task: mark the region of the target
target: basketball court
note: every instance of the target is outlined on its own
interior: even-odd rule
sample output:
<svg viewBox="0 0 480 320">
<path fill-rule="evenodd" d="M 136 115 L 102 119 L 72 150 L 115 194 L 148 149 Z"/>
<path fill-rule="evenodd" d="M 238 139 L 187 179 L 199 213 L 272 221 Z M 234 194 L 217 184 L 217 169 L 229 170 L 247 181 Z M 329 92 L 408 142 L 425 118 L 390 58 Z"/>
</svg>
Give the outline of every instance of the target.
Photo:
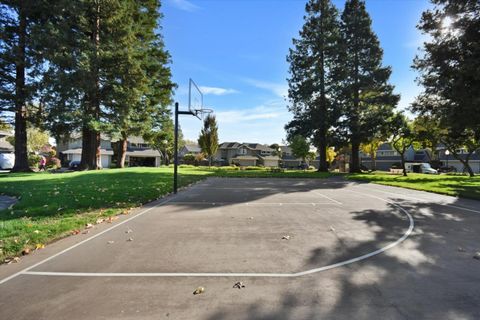
<svg viewBox="0 0 480 320">
<path fill-rule="evenodd" d="M 337 179 L 264 179 L 210 178 L 164 199 L 148 205 L 110 225 L 100 225 L 91 234 L 68 237 L 24 259 L 21 264 L 0 266 L 0 319 L 331 319 L 374 319 L 381 315 L 382 319 L 472 319 L 480 317 L 480 261 L 472 258 L 475 251 L 479 251 L 480 207 L 479 202 L 396 188 L 348 182 Z M 192 294 L 200 286 L 205 291 L 197 295 Z"/>
</svg>

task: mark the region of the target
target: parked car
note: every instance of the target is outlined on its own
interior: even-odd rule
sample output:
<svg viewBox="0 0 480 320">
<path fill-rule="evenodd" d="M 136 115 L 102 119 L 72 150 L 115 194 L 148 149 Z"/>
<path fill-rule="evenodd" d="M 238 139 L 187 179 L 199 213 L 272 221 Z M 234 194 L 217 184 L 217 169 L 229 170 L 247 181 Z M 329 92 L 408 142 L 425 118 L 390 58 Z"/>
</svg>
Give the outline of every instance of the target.
<svg viewBox="0 0 480 320">
<path fill-rule="evenodd" d="M 429 163 L 405 163 L 405 168 L 407 172 L 421 173 L 428 174 L 438 174 L 438 172 L 437 170 L 432 168 Z"/>
<path fill-rule="evenodd" d="M 0 169 L 5 170 L 9 170 L 13 168 L 15 160 L 15 155 L 12 153 L 3 153 L 1 154 L 0 155 Z"/>
<path fill-rule="evenodd" d="M 80 161 L 76 160 L 69 162 L 69 169 L 72 170 L 76 171 L 80 169 Z"/>
<path fill-rule="evenodd" d="M 442 173 L 453 173 L 457 172 L 457 171 L 456 167 L 452 166 L 443 166 L 439 168 L 438 171 Z"/>
</svg>

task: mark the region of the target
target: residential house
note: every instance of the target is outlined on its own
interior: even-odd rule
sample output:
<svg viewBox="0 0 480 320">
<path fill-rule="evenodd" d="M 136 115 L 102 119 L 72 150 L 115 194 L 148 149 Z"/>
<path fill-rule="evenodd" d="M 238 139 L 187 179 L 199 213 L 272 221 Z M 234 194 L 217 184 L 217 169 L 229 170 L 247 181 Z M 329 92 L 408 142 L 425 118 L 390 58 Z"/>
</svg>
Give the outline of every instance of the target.
<svg viewBox="0 0 480 320">
<path fill-rule="evenodd" d="M 201 153 L 201 149 L 199 145 L 189 144 L 187 145 L 186 145 L 179 150 L 178 155 L 180 159 L 184 157 L 186 154 L 190 154 L 197 155 Z"/>
<path fill-rule="evenodd" d="M 221 162 L 227 165 L 232 164 L 243 166 L 255 166 L 276 167 L 280 167 L 280 157 L 273 154 L 276 151 L 266 145 L 256 143 L 223 142 L 225 143 L 220 144 L 215 158 L 216 161 Z"/>
<path fill-rule="evenodd" d="M 127 141 L 126 164 L 129 166 L 143 166 L 156 167 L 160 166 L 161 160 L 161 155 L 158 151 L 154 149 L 140 137 L 129 137 Z M 67 165 L 72 161 L 81 161 L 82 145 L 82 139 L 81 134 L 75 133 L 67 137 L 57 140 L 57 153 L 58 153 L 63 165 Z M 103 168 L 108 168 L 112 166 L 114 153 L 110 137 L 109 136 L 101 134 L 100 153 L 100 166 Z"/>
<path fill-rule="evenodd" d="M 439 160 L 442 166 L 454 167 L 457 172 L 464 172 L 465 170 L 464 166 L 461 161 L 455 158 L 451 152 L 447 155 L 446 152 L 446 148 L 442 145 L 437 146 L 437 151 L 439 156 Z M 469 164 L 472 169 L 474 173 L 480 173 L 480 149 L 478 149 L 470 156 Z M 456 152 L 460 158 L 465 159 L 468 153 L 465 149 L 457 149 Z"/>
<path fill-rule="evenodd" d="M 12 144 L 6 140 L 8 136 L 9 138 L 13 134 L 7 131 L 0 131 L 0 153 L 12 153 L 14 152 L 14 148 Z"/>
<path fill-rule="evenodd" d="M 399 153 L 388 143 L 382 143 L 379 147 L 376 153 L 375 169 L 383 171 L 389 171 L 392 165 L 401 163 L 401 157 Z M 372 159 L 369 154 L 366 154 L 360 151 L 359 155 L 360 155 L 361 166 L 365 167 L 370 170 L 373 169 Z M 416 153 L 413 147 L 409 147 L 405 153 L 405 161 L 414 161 Z"/>
</svg>

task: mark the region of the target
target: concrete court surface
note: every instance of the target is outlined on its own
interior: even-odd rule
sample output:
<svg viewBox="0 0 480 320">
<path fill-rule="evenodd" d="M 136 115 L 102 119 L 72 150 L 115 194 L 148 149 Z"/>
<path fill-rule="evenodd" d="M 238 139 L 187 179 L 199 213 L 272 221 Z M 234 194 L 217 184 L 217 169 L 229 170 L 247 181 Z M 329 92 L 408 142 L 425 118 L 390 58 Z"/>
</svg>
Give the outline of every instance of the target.
<svg viewBox="0 0 480 320">
<path fill-rule="evenodd" d="M 196 319 L 200 320 L 235 319 L 480 319 L 480 261 L 472 257 L 480 249 L 480 202 L 397 188 L 338 180 L 210 178 L 160 202 L 148 205 L 131 216 L 122 217 L 116 224 L 100 226 L 89 235 L 74 236 L 57 242 L 15 264 L 0 266 L 0 319 Z M 205 292 L 198 295 L 191 294 L 199 286 L 205 287 Z M 246 288 L 238 289 L 233 287 L 240 280 Z"/>
</svg>

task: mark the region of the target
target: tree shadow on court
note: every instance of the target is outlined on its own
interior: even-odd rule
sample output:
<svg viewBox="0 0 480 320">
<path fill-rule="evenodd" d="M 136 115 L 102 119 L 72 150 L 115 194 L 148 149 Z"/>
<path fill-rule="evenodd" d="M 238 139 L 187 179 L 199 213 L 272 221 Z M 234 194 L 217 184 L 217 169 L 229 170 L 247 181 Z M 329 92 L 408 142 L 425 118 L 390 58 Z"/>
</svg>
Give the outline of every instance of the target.
<svg viewBox="0 0 480 320">
<path fill-rule="evenodd" d="M 478 231 L 480 227 L 480 215 L 431 202 L 418 203 L 397 199 L 391 199 L 413 215 L 415 222 L 414 232 L 404 242 L 385 252 L 365 260 L 338 268 L 315 274 L 292 279 L 287 283 L 279 279 L 273 279 L 266 281 L 265 287 L 278 290 L 276 295 L 264 297 L 245 305 L 220 306 L 207 320 L 226 319 L 295 320 L 321 319 L 480 319 L 480 286 L 480 261 L 472 258 L 475 252 L 480 250 Z M 305 269 L 311 269 L 314 264 L 321 266 L 352 258 L 379 248 L 398 239 L 408 229 L 408 222 L 404 217 L 402 225 L 392 225 L 385 217 L 399 210 L 391 203 L 386 210 L 362 210 L 351 212 L 353 219 L 364 222 L 374 233 L 374 241 L 360 242 L 349 246 L 339 241 L 331 250 L 340 252 L 339 256 L 329 261 L 325 261 L 323 248 L 313 249 L 305 260 Z M 459 200 L 451 205 L 462 205 L 463 201 Z M 245 293 L 248 300 L 248 285 Z"/>
</svg>

